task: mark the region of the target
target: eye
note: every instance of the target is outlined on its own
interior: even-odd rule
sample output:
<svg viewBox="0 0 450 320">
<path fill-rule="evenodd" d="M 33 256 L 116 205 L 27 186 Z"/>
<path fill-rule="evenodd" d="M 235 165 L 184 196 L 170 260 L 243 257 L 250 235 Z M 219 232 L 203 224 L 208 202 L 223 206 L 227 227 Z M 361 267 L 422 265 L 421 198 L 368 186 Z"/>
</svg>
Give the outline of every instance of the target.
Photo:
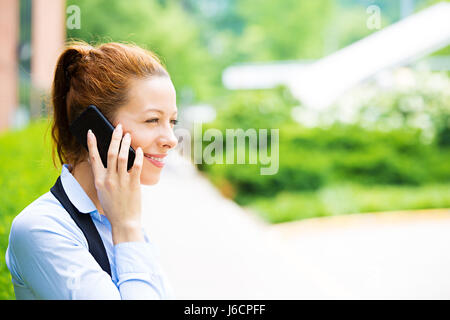
<svg viewBox="0 0 450 320">
<path fill-rule="evenodd" d="M 144 122 L 148 123 L 158 123 L 159 119 L 157 118 L 152 118 L 154 119 L 149 119 Z M 174 125 L 178 124 L 179 122 L 179 120 L 177 120 L 173 119 L 175 120 L 170 120 L 170 123 Z"/>
</svg>

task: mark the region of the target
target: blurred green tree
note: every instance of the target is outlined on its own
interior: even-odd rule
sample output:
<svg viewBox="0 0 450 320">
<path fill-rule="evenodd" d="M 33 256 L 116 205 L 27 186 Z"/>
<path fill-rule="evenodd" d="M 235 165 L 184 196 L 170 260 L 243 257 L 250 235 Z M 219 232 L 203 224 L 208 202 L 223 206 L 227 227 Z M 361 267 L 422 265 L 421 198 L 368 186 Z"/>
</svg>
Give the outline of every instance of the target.
<svg viewBox="0 0 450 320">
<path fill-rule="evenodd" d="M 239 50 L 244 60 L 275 60 L 320 58 L 324 52 L 324 37 L 326 30 L 327 22 L 331 17 L 334 7 L 334 1 L 326 0 L 307 1 L 287 0 L 281 2 L 273 1 L 264 1 L 250 0 L 239 2 L 237 12 L 247 24 L 242 34 Z"/>
<path fill-rule="evenodd" d="M 200 42 L 200 32 L 195 20 L 184 10 L 179 1 L 149 1 L 145 0 L 125 1 L 95 0 L 67 0 L 67 6 L 76 5 L 81 9 L 81 29 L 68 29 L 67 37 L 80 39 L 93 43 L 110 41 L 133 42 L 156 53 L 167 67 L 178 92 L 178 102 L 189 105 L 194 99 L 201 100 L 213 97 L 220 81 L 220 71 L 215 68 L 212 58 L 208 51 Z"/>
</svg>

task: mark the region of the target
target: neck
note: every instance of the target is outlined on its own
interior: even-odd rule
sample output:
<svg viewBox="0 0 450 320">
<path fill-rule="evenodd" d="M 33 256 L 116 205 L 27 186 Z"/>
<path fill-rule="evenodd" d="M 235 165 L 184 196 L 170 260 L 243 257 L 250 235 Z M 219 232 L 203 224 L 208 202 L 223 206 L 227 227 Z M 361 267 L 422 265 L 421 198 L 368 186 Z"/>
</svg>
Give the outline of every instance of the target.
<svg viewBox="0 0 450 320">
<path fill-rule="evenodd" d="M 72 168 L 71 173 L 78 182 L 89 197 L 92 201 L 100 214 L 104 214 L 102 207 L 98 198 L 97 192 L 94 181 L 94 177 L 91 166 L 86 160 L 76 165 L 74 168 L 70 166 L 68 167 Z"/>
</svg>

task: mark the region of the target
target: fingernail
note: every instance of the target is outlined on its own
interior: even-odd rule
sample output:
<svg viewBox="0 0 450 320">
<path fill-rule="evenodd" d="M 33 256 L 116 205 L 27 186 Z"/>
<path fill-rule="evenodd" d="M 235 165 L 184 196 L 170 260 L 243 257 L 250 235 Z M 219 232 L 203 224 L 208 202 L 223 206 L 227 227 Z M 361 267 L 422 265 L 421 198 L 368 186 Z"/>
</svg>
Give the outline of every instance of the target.
<svg viewBox="0 0 450 320">
<path fill-rule="evenodd" d="M 129 139 L 130 138 L 130 134 L 128 132 L 126 133 L 124 138 Z"/>
<path fill-rule="evenodd" d="M 119 123 L 116 128 L 116 129 L 120 130 L 118 129 L 122 129 L 122 125 Z"/>
<path fill-rule="evenodd" d="M 90 128 L 88 131 L 88 136 L 91 136 L 92 134 L 92 132 Z"/>
</svg>

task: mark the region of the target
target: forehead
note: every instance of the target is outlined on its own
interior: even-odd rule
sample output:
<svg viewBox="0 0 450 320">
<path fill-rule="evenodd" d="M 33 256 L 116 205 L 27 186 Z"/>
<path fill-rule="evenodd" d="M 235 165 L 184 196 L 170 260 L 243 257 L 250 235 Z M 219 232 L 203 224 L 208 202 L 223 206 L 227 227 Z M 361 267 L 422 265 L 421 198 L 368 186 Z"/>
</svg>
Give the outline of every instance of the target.
<svg viewBox="0 0 450 320">
<path fill-rule="evenodd" d="M 131 79 L 128 94 L 128 102 L 121 110 L 140 114 L 148 112 L 157 112 L 154 110 L 159 110 L 159 112 L 169 115 L 175 114 L 177 110 L 176 103 L 176 92 L 174 87 L 170 78 L 165 76 L 156 76 L 151 78 L 141 79 Z"/>
</svg>

